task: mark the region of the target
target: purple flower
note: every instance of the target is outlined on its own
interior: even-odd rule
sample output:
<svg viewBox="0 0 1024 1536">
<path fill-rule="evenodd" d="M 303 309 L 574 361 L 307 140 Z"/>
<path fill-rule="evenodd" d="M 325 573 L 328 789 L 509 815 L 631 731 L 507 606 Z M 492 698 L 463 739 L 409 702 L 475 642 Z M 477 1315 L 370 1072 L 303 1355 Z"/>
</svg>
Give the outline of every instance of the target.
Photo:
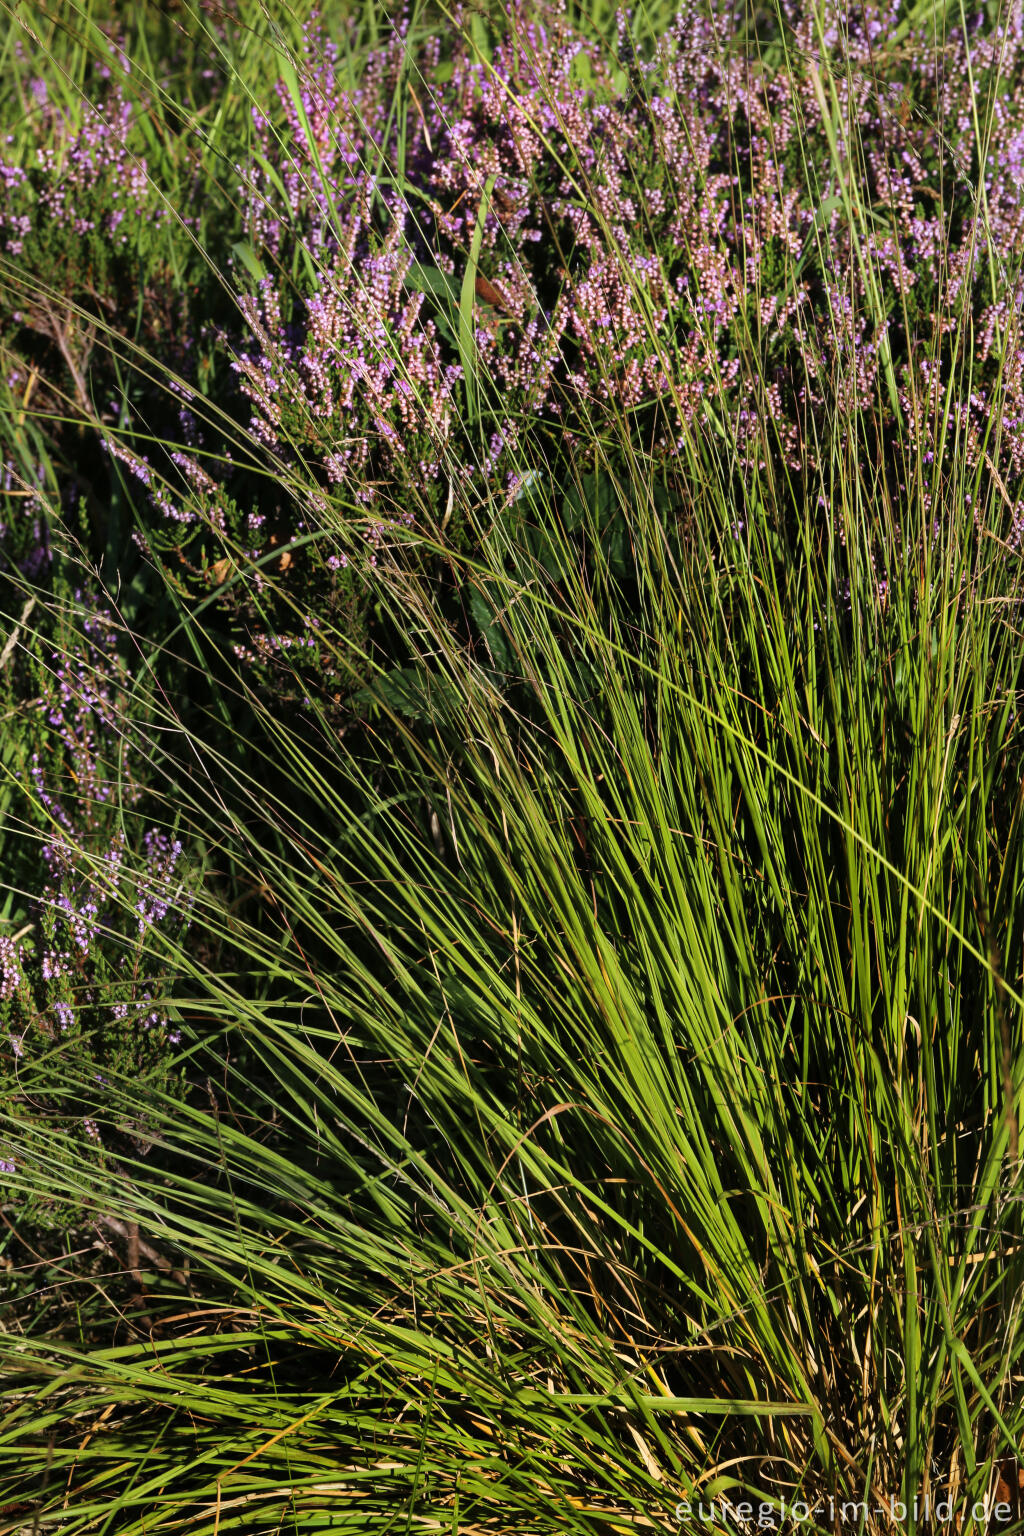
<svg viewBox="0 0 1024 1536">
<path fill-rule="evenodd" d="M 12 998 L 22 983 L 23 954 L 21 945 L 16 946 L 13 940 L 3 935 L 0 939 L 0 1000 L 7 1001 Z"/>
</svg>

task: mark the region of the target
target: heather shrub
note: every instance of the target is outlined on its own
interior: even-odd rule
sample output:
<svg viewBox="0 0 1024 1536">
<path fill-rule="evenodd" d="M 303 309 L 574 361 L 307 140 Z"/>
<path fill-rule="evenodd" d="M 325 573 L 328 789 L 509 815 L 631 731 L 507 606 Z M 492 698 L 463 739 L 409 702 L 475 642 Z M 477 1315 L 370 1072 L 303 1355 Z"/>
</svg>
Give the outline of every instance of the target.
<svg viewBox="0 0 1024 1536">
<path fill-rule="evenodd" d="M 876 48 L 886 17 L 869 9 L 818 38 L 813 19 L 793 15 L 792 68 L 771 74 L 729 57 L 739 14 L 683 15 L 621 96 L 608 62 L 555 17 L 529 23 L 516 11 L 488 63 L 456 35 L 447 61 L 436 38 L 413 64 L 401 24 L 354 92 L 339 85 L 335 53 L 316 32 L 268 111 L 255 113 L 255 150 L 244 186 L 244 288 L 249 269 L 263 274 L 222 334 L 247 430 L 272 470 L 317 482 L 298 521 L 284 504 L 234 517 L 231 560 L 309 537 L 300 567 L 329 601 L 337 581 L 357 608 L 349 563 L 372 570 L 381 538 L 413 517 L 458 537 L 459 504 L 496 480 L 517 492 L 516 458 L 539 459 L 565 484 L 564 456 L 595 408 L 629 412 L 655 473 L 676 463 L 695 421 L 711 413 L 737 447 L 737 493 L 750 484 L 752 444 L 761 441 L 797 499 L 825 468 L 867 451 L 880 466 L 889 503 L 906 498 L 911 473 L 923 476 L 920 506 L 927 515 L 955 461 L 965 495 L 1003 495 L 1020 473 L 1015 286 L 1018 246 L 1014 105 L 1006 88 L 1019 42 L 1013 23 L 982 49 L 955 35 L 941 51 L 923 26 L 907 40 L 918 74 Z M 990 93 L 1001 133 L 983 208 L 964 173 L 973 126 L 964 49 L 970 46 L 973 88 Z M 168 492 L 155 498 L 161 519 L 192 525 L 188 501 Z M 894 514 L 891 547 L 875 561 L 904 559 L 914 536 Z M 339 520 L 353 531 L 357 556 L 326 533 Z M 389 100 L 396 79 L 406 82 L 410 99 L 396 119 Z M 272 640 L 252 628 L 242 653 L 253 657 Z M 850 188 L 864 173 L 863 209 Z M 828 97 L 816 58 L 829 61 Z"/>
<path fill-rule="evenodd" d="M 738 56 L 742 8 L 680 14 L 646 64 L 637 60 L 620 24 L 616 52 L 574 34 L 563 16 L 514 11 L 486 58 L 457 27 L 422 44 L 406 17 L 353 83 L 338 47 L 314 27 L 270 94 L 252 105 L 252 139 L 235 188 L 207 165 L 209 265 L 225 267 L 240 290 L 234 303 L 203 277 L 200 314 L 185 299 L 196 257 L 175 283 L 181 337 L 140 333 L 170 375 L 171 394 L 145 388 L 113 413 L 89 413 L 70 339 L 44 286 L 38 331 L 55 334 L 102 458 L 89 468 L 100 496 L 125 503 L 117 534 L 137 521 L 136 538 L 193 606 L 213 595 L 231 656 L 287 691 L 291 672 L 276 663 L 282 646 L 304 661 L 295 699 L 342 688 L 294 611 L 300 587 L 370 642 L 372 572 L 380 544 L 412 519 L 459 539 L 462 502 L 496 481 L 517 493 L 517 459 L 539 460 L 568 490 L 566 456 L 595 408 L 628 412 L 655 474 L 674 476 L 693 424 L 715 418 L 723 452 L 735 444 L 736 495 L 749 491 L 756 442 L 798 499 L 824 470 L 867 452 L 879 464 L 889 504 L 907 498 L 910 474 L 920 473 L 925 514 L 954 463 L 965 495 L 1012 495 L 1020 464 L 1015 290 L 1019 230 L 1012 75 L 1019 41 L 1014 18 L 978 46 L 969 29 L 941 40 L 922 22 L 896 52 L 880 45 L 892 17 L 867 6 L 825 26 L 802 12 L 785 13 L 786 68 Z M 160 309 L 170 270 L 145 254 L 154 226 L 184 221 L 127 137 L 128 105 L 97 71 L 94 114 L 62 149 L 23 147 L 41 242 L 54 249 L 51 222 L 81 241 L 74 272 L 90 264 L 82 241 L 112 228 L 153 275 L 144 308 Z M 991 103 L 985 201 L 979 204 L 969 178 L 975 90 Z M 880 577 L 923 536 L 892 514 L 892 548 L 873 550 Z M 68 223 L 66 161 L 84 215 Z M 195 154 L 182 133 L 179 159 Z"/>
<path fill-rule="evenodd" d="M 7 194 L 0 222 L 0 248 L 8 258 L 18 258 L 42 280 L 71 298 L 76 291 L 107 307 L 129 296 L 118 291 L 147 252 L 138 242 L 167 216 L 153 197 L 138 136 L 132 132 L 132 106 L 118 86 L 110 83 L 108 68 L 104 83 L 97 82 L 96 101 L 87 101 L 83 123 L 74 125 L 49 99 L 46 82 L 41 78 L 32 83 L 37 110 L 32 117 L 32 136 L 25 144 L 27 165 L 5 162 L 0 170 Z"/>
<path fill-rule="evenodd" d="M 69 1166 L 105 1165 L 125 1147 L 145 1143 L 147 1096 L 180 1093 L 183 1075 L 175 1060 L 182 1032 L 166 1000 L 170 976 L 156 936 L 163 930 L 179 935 L 188 922 L 191 882 L 181 841 L 164 827 L 147 823 L 148 753 L 141 701 L 129 708 L 131 682 L 114 617 L 86 589 L 69 593 L 55 606 L 39 588 L 26 601 L 4 649 L 0 680 L 0 705 L 5 719 L 3 853 L 6 892 L 0 931 L 0 1095 L 5 1132 L 25 1149 L 38 1137 L 58 1143 Z M 81 1214 L 75 1200 L 41 1189 L 16 1206 L 20 1217 L 38 1225 L 65 1224 Z M 111 1074 L 132 1080 L 139 1090 L 136 1112 L 101 1133 L 106 1085 Z M 15 1172 L 22 1159 L 6 1157 L 7 1172 Z"/>
</svg>

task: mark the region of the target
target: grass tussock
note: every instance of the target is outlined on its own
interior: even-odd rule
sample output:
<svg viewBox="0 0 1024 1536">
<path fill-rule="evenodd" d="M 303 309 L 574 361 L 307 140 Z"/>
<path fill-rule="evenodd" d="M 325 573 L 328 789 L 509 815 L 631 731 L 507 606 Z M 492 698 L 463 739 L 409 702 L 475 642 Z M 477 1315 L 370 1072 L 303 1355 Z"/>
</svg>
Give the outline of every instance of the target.
<svg viewBox="0 0 1024 1536">
<path fill-rule="evenodd" d="M 701 1524 L 700 1505 L 740 1529 L 801 1523 L 816 1530 L 1015 1526 L 991 1507 L 1021 1446 L 1024 765 L 1019 717 L 1020 390 L 1017 11 L 700 12 L 618 18 L 593 10 L 324 15 L 178 6 L 123 22 L 98 7 L 12 8 L 7 150 L 0 278 L 5 389 L 0 680 L 3 696 L 0 1141 L 6 1268 L 0 1515 L 12 1531 L 669 1531 Z"/>
</svg>

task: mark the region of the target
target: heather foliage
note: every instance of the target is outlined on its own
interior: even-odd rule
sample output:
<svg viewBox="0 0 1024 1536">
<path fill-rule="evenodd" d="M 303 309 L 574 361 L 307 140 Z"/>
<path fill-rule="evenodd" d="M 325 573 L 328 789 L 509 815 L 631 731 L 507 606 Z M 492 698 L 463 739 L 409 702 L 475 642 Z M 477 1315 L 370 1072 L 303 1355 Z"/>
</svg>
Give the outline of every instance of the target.
<svg viewBox="0 0 1024 1536">
<path fill-rule="evenodd" d="M 175 296 L 185 336 L 156 350 L 175 378 L 176 422 L 147 395 L 109 431 L 93 428 L 142 524 L 136 537 L 194 597 L 221 586 L 236 656 L 267 672 L 282 647 L 317 652 L 281 598 L 266 613 L 225 576 L 297 538 L 307 547 L 277 571 L 288 594 L 312 582 L 323 605 L 356 623 L 382 540 L 415 517 L 435 527 L 496 482 L 515 494 L 520 460 L 540 456 L 558 477 L 593 408 L 629 412 L 653 466 L 677 466 L 695 419 L 712 413 L 734 454 L 738 493 L 769 452 L 779 473 L 807 484 L 865 452 L 880 466 L 893 504 L 919 475 L 921 511 L 938 510 L 954 463 L 966 494 L 1015 484 L 1024 466 L 1018 287 L 1022 125 L 1012 82 L 1020 40 L 1017 14 L 975 38 L 984 16 L 938 40 L 928 21 L 908 30 L 899 51 L 879 46 L 894 18 L 870 5 L 821 26 L 812 13 L 786 13 L 788 69 L 769 69 L 735 48 L 743 16 L 727 6 L 709 14 L 681 12 L 650 60 L 625 74 L 610 51 L 574 35 L 563 18 L 512 13 L 488 60 L 454 29 L 445 58 L 439 36 L 417 48 L 404 20 L 351 87 L 343 83 L 338 47 L 314 26 L 270 95 L 252 106 L 252 142 L 237 185 L 214 191 L 213 225 L 241 290 L 235 305 L 202 315 Z M 13 189 L 5 239 L 12 255 L 33 237 L 49 255 L 31 269 L 93 273 L 92 238 L 113 261 L 124 248 L 145 264 L 155 228 L 179 218 L 177 267 L 192 267 L 187 229 L 133 141 L 130 108 L 105 65 L 85 124 L 65 130 L 49 107 L 7 174 Z M 82 366 L 43 286 L 33 309 L 12 311 L 13 382 L 26 381 L 33 336 L 58 342 L 69 392 L 84 408 Z M 982 202 L 968 173 L 979 154 L 987 170 Z M 987 103 L 986 142 L 975 146 L 978 99 Z M 897 514 L 896 560 L 912 535 Z M 356 539 L 350 550 L 329 530 L 341 523 Z M 282 473 L 306 488 L 281 499 Z M 102 279 L 85 282 L 102 315 Z M 324 658 L 310 653 L 302 663 L 316 677 Z M 471 251 L 469 307 L 461 290 Z M 171 269 L 149 259 L 165 288 Z"/>
<path fill-rule="evenodd" d="M 7 257 L 19 259 L 63 292 L 72 285 L 97 300 L 112 305 L 118 297 L 117 283 L 126 279 L 133 261 L 148 254 L 140 238 L 168 214 L 154 200 L 137 134 L 132 132 L 132 105 L 112 82 L 108 80 L 98 84 L 81 125 L 68 122 L 65 114 L 50 103 L 45 80 L 32 81 L 32 135 L 21 145 L 27 164 L 3 161 L 0 171 L 6 194 L 0 220 L 0 248 Z"/>
<path fill-rule="evenodd" d="M 145 821 L 144 721 L 128 710 L 128 676 L 112 615 L 81 589 L 73 594 L 77 623 L 56 625 L 56 651 L 28 628 L 33 611 L 24 612 L 0 680 L 7 741 L 8 817 L 3 844 L 7 882 L 0 990 L 0 1094 L 20 1137 L 31 1140 L 41 1124 L 49 1137 L 61 1136 L 65 1157 L 102 1164 L 145 1131 L 146 1095 L 174 1092 L 181 1074 L 172 1057 L 182 1037 L 166 1006 L 167 963 L 155 938 L 162 928 L 178 933 L 188 921 L 190 897 L 181 841 Z M 132 1079 L 141 1088 L 137 1112 L 101 1134 L 96 1118 L 109 1072 Z M 80 1215 L 75 1203 L 41 1190 L 22 1214 L 46 1225 Z"/>
<path fill-rule="evenodd" d="M 682 13 L 630 91 L 619 94 L 601 54 L 552 18 L 542 25 L 514 12 L 490 62 L 457 48 L 442 85 L 439 39 L 411 64 L 402 27 L 353 93 L 338 87 L 333 52 L 313 33 L 299 91 L 281 82 L 276 125 L 260 114 L 246 210 L 247 249 L 270 270 L 242 310 L 248 325 L 236 367 L 254 435 L 278 454 L 287 447 L 370 510 L 401 484 L 412 504 L 438 516 L 443 506 L 442 461 L 469 483 L 512 482 L 519 438 L 537 419 L 564 423 L 563 447 L 594 402 L 631 412 L 656 461 L 677 458 L 704 397 L 731 424 L 747 472 L 757 443 L 774 441 L 785 469 L 813 479 L 828 452 L 871 451 L 886 468 L 896 498 L 918 465 L 928 510 L 962 440 L 965 469 L 1016 480 L 1022 465 L 1018 326 L 1022 126 L 1010 87 L 1021 42 L 1018 15 L 978 45 L 969 26 L 938 48 L 925 23 L 893 58 L 877 46 L 893 18 L 870 6 L 819 32 L 813 15 L 789 15 L 791 70 L 768 72 L 729 52 L 739 13 Z M 992 103 L 983 205 L 968 174 L 974 154 L 976 95 Z M 479 225 L 471 347 L 465 346 L 456 305 L 465 260 Z M 486 417 L 474 424 L 467 365 L 482 378 Z M 396 123 L 390 97 L 396 78 L 409 93 Z M 837 444 L 821 442 L 834 420 L 842 424 Z"/>
<path fill-rule="evenodd" d="M 0 522 L 5 899 L 0 919 L 0 1156 L 11 1269 L 0 1481 L 5 1508 L 70 1532 L 233 1529 L 674 1530 L 691 1500 L 801 1501 L 821 1532 L 843 1502 L 865 1500 L 863 1529 L 903 1530 L 888 1501 L 949 1497 L 964 1531 L 1022 1438 L 1020 1116 L 1024 1108 L 1020 534 L 1024 467 L 1022 7 L 693 3 L 672 17 L 545 4 L 317 13 L 180 4 L 128 22 L 96 5 L 68 5 L 59 37 L 18 4 L 0 213 L 0 381 L 5 401 Z"/>
</svg>

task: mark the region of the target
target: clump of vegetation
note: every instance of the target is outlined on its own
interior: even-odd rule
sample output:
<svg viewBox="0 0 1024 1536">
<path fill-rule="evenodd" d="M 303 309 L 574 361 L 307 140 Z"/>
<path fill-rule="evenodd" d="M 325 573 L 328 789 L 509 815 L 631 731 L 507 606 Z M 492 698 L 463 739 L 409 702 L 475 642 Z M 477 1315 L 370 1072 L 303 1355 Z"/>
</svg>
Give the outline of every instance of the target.
<svg viewBox="0 0 1024 1536">
<path fill-rule="evenodd" d="M 1013 1522 L 989 1507 L 1021 1445 L 1022 739 L 1019 720 L 1022 431 L 1019 4 L 986 11 L 720 3 L 626 16 L 515 2 L 505 11 L 142 10 L 131 20 L 71 7 L 52 34 L 22 5 L 8 93 L 0 316 L 6 398 L 0 578 L 5 860 L 14 875 L 0 926 L 0 1140 L 10 1284 L 1 1494 L 16 1515 L 71 1532 L 355 1526 L 588 1532 L 678 1528 L 728 1500 L 727 1524 L 834 1526 L 845 1504 L 872 1533 L 944 1517 L 894 1514 L 942 1500 L 961 1528 Z"/>
</svg>

